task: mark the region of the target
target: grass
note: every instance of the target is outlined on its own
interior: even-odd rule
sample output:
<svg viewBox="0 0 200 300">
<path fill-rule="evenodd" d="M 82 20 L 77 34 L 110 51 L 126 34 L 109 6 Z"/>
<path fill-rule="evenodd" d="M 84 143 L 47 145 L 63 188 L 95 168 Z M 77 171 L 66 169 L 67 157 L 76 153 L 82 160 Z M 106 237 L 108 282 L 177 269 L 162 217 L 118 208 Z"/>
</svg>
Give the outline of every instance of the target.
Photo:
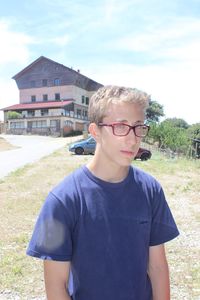
<svg viewBox="0 0 200 300">
<path fill-rule="evenodd" d="M 0 205 L 1 209 L 0 228 L 0 300 L 2 294 L 7 290 L 11 291 L 19 296 L 19 300 L 31 299 L 44 296 L 44 286 L 42 270 L 42 264 L 40 260 L 30 258 L 25 255 L 26 248 L 32 232 L 38 213 L 45 198 L 49 191 L 70 172 L 87 162 L 92 156 L 78 156 L 66 154 L 66 149 L 62 148 L 51 155 L 42 159 L 38 162 L 32 165 L 28 165 L 14 172 L 0 181 L 0 192 L 1 196 Z M 169 159 L 158 153 L 154 153 L 152 159 L 146 162 L 134 161 L 135 165 L 149 172 L 159 180 L 163 186 L 179 228 L 181 232 L 181 236 L 167 245 L 167 249 L 172 277 L 172 299 L 200 299 L 200 280 L 200 260 L 199 241 L 200 209 L 199 205 L 200 191 L 199 179 L 200 177 L 200 161 Z M 181 291 L 183 297 L 179 297 L 175 294 Z"/>
<path fill-rule="evenodd" d="M 11 144 L 5 139 L 1 137 L 0 138 L 0 151 L 5 151 L 14 149 L 18 148 L 18 147 Z"/>
</svg>

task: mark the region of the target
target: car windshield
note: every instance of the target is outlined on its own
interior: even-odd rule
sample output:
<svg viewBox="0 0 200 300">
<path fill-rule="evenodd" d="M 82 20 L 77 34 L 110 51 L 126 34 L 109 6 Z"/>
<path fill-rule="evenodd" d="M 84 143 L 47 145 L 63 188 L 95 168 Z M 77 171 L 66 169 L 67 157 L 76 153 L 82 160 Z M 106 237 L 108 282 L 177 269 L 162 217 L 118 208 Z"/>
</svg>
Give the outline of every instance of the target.
<svg viewBox="0 0 200 300">
<path fill-rule="evenodd" d="M 92 137 L 90 137 L 86 140 L 89 142 L 94 142 L 95 144 L 95 139 Z"/>
</svg>

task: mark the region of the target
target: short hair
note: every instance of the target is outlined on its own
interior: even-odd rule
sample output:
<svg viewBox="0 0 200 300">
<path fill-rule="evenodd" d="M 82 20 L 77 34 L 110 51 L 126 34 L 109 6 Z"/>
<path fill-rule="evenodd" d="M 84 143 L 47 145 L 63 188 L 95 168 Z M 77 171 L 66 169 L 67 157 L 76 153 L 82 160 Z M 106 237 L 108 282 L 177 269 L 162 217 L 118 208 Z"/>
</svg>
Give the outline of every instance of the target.
<svg viewBox="0 0 200 300">
<path fill-rule="evenodd" d="M 135 103 L 140 105 L 145 114 L 145 112 L 149 104 L 150 98 L 150 96 L 146 93 L 135 88 L 132 88 L 120 86 L 108 85 L 109 86 L 104 86 L 97 90 L 92 96 L 90 100 L 88 114 L 90 123 L 94 123 L 98 124 L 103 121 L 103 119 L 106 115 L 106 111 L 110 103 L 115 103 L 113 104 L 120 103 Z"/>
</svg>

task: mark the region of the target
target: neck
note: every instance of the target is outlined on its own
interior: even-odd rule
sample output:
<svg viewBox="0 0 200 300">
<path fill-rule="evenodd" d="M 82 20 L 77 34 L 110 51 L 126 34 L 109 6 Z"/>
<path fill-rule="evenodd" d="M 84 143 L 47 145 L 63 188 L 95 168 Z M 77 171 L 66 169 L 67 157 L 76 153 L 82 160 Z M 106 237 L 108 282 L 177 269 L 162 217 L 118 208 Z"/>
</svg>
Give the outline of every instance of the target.
<svg viewBox="0 0 200 300">
<path fill-rule="evenodd" d="M 105 181 L 115 183 L 120 182 L 124 180 L 128 174 L 129 170 L 129 166 L 118 166 L 109 164 L 105 164 L 105 162 L 102 162 L 101 159 L 100 159 L 94 155 L 93 159 L 87 164 L 88 169 L 97 177 Z"/>
</svg>

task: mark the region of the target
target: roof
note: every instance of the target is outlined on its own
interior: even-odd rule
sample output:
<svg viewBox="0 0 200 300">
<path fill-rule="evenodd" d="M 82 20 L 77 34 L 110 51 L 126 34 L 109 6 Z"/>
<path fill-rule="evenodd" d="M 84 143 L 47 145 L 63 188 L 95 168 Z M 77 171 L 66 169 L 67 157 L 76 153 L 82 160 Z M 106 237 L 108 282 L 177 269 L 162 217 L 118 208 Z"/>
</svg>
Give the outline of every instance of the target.
<svg viewBox="0 0 200 300">
<path fill-rule="evenodd" d="M 44 56 L 40 56 L 39 58 L 34 61 L 18 73 L 11 78 L 17 81 L 16 82 L 20 79 L 20 77 L 31 70 L 33 66 L 43 61 L 47 61 L 58 66 L 61 66 L 71 74 L 72 78 L 72 82 L 70 82 L 70 83 L 90 91 L 95 91 L 99 88 L 103 86 L 103 85 L 99 83 L 92 79 L 91 79 L 84 75 L 80 73 L 80 70 L 77 70 L 77 71 L 62 64 L 56 62 Z"/>
<path fill-rule="evenodd" d="M 19 77 L 25 72 L 32 68 L 32 66 L 38 63 L 39 62 L 44 59 L 49 61 L 58 65 L 60 65 L 64 67 L 70 69 L 62 64 L 56 62 L 44 56 L 40 56 L 39 58 L 34 61 L 22 70 L 12 77 L 12 79 L 16 79 L 15 80 Z"/>
<path fill-rule="evenodd" d="M 55 101 L 49 102 L 51 101 L 43 102 L 25 103 L 21 104 L 17 104 L 10 106 L 7 107 L 2 109 L 0 109 L 4 111 L 21 110 L 37 109 L 52 108 L 60 108 L 68 105 L 74 102 L 74 101 L 72 98 L 71 100 Z"/>
</svg>

